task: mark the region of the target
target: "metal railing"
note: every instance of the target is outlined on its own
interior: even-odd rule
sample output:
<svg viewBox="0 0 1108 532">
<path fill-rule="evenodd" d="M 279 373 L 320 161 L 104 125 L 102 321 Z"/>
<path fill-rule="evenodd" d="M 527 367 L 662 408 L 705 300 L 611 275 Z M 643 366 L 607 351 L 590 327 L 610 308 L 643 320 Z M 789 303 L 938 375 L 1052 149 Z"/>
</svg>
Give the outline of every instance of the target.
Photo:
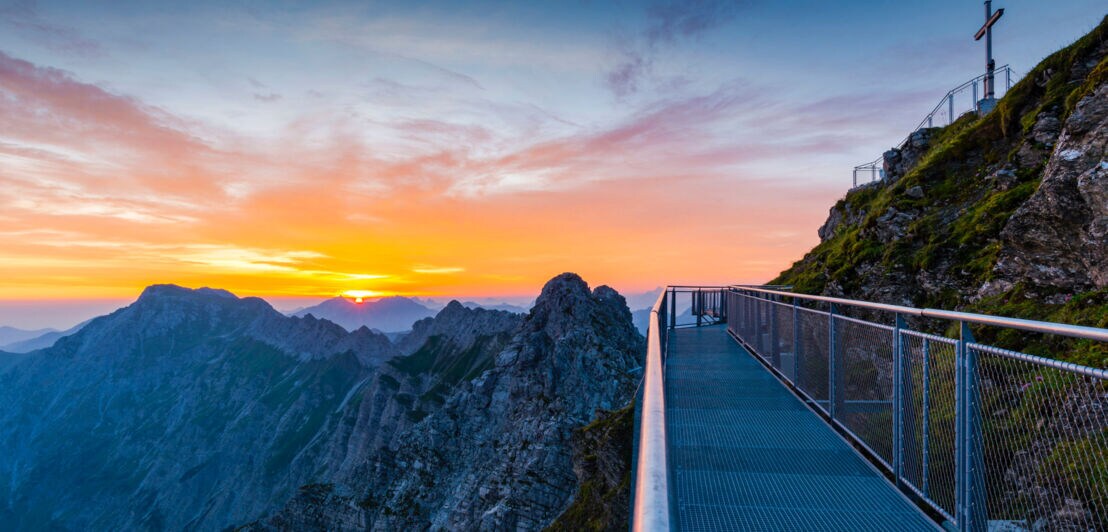
<svg viewBox="0 0 1108 532">
<path fill-rule="evenodd" d="M 639 422 L 635 469 L 633 477 L 634 488 L 631 519 L 634 530 L 649 531 L 670 530 L 670 496 L 668 484 L 669 470 L 667 464 L 664 377 L 664 360 L 668 338 L 667 315 L 667 298 L 670 292 L 668 287 L 659 296 L 651 311 L 647 334 L 647 351 L 644 364 L 641 401 L 636 402 L 637 418 Z"/>
<path fill-rule="evenodd" d="M 983 86 L 986 74 L 982 74 L 948 91 L 912 131 L 913 133 L 924 128 L 941 127 L 952 124 L 957 118 L 968 112 L 974 112 L 978 110 L 979 101 L 978 97 L 979 93 L 978 88 L 979 84 Z M 884 157 L 883 155 L 874 160 L 854 167 L 853 172 L 853 187 L 859 186 L 859 176 L 868 174 L 872 182 L 885 178 L 883 166 Z M 1011 88 L 1015 73 L 1008 64 L 997 68 L 995 72 L 996 77 L 1003 76 L 1005 81 L 1003 85 L 1005 93 Z M 903 149 L 911 139 L 911 133 L 897 145 L 897 149 Z M 996 97 L 1001 97 L 1002 93 L 997 92 Z"/>
<path fill-rule="evenodd" d="M 1108 342 L 1108 330 L 965 313 L 880 304 L 749 287 L 733 287 L 726 295 L 728 331 L 819 412 L 891 475 L 900 488 L 960 530 L 984 531 L 991 528 L 1092 530 L 1108 528 L 1108 372 L 975 342 L 970 326 L 984 326 Z M 956 339 L 909 328 L 909 321 L 939 320 L 957 327 Z M 846 313 L 889 316 L 883 323 L 852 317 Z"/>
<path fill-rule="evenodd" d="M 665 400 L 665 367 L 670 330 L 677 328 L 722 323 L 726 321 L 726 286 L 667 286 L 659 296 L 651 310 L 647 334 L 647 349 L 640 392 L 636 394 L 636 429 L 637 439 L 633 447 L 634 471 L 632 477 L 632 500 L 631 519 L 632 531 L 669 531 L 676 520 L 671 518 L 673 501 L 669 487 L 670 474 L 666 441 Z M 688 308 L 682 301 L 687 296 Z"/>
</svg>

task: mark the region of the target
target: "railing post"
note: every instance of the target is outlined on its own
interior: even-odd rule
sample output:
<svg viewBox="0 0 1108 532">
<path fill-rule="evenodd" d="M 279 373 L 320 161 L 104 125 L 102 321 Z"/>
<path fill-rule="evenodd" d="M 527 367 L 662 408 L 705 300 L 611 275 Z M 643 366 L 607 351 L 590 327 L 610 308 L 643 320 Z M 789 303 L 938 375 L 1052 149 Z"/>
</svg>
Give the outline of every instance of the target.
<svg viewBox="0 0 1108 532">
<path fill-rule="evenodd" d="M 781 370 L 780 347 L 778 333 L 776 310 L 776 305 L 774 302 L 778 300 L 778 296 L 774 295 L 767 303 L 767 309 L 769 312 L 770 344 L 770 354 L 772 366 L 777 370 Z"/>
<path fill-rule="evenodd" d="M 960 338 L 957 346 L 958 370 L 957 397 L 957 440 L 956 467 L 957 523 L 959 530 L 979 532 L 987 529 L 987 510 L 985 506 L 984 471 L 979 397 L 976 352 L 967 345 L 975 341 L 967 323 L 960 322 Z"/>
<path fill-rule="evenodd" d="M 903 322 L 902 316 L 896 312 L 894 321 L 893 338 L 893 378 L 892 401 L 893 433 L 893 450 L 892 463 L 895 482 L 900 485 L 902 476 L 903 462 L 903 374 L 902 343 L 900 339 L 900 333 Z"/>
<path fill-rule="evenodd" d="M 794 385 L 800 386 L 798 378 L 799 361 L 801 353 L 800 324 L 799 321 L 799 306 L 798 301 L 794 296 L 793 301 L 793 365 L 791 379 Z"/>
<path fill-rule="evenodd" d="M 693 306 L 694 309 L 697 310 L 696 317 L 696 324 L 699 328 L 702 324 L 702 317 L 704 310 L 704 303 L 703 294 L 700 288 L 697 289 L 693 296 L 696 300 Z"/>
<path fill-rule="evenodd" d="M 727 289 L 721 289 L 719 292 L 719 302 L 720 319 L 725 323 L 729 323 L 729 319 L 728 319 L 730 312 L 729 306 L 727 302 L 729 293 Z"/>
<path fill-rule="evenodd" d="M 836 305 L 832 302 L 829 307 L 828 322 L 829 326 L 828 343 L 828 412 L 833 421 L 840 410 L 840 380 L 839 355 L 837 347 L 836 329 L 835 325 Z"/>
<path fill-rule="evenodd" d="M 930 406 L 930 390 L 931 386 L 930 379 L 930 340 L 925 338 L 923 341 L 923 389 L 922 393 L 923 397 L 922 428 L 922 492 L 925 497 L 929 497 L 929 465 L 930 437 L 929 428 Z"/>
<path fill-rule="evenodd" d="M 676 288 L 672 288 L 670 292 L 670 329 L 675 328 L 676 324 L 676 314 L 677 316 L 676 307 Z"/>
</svg>

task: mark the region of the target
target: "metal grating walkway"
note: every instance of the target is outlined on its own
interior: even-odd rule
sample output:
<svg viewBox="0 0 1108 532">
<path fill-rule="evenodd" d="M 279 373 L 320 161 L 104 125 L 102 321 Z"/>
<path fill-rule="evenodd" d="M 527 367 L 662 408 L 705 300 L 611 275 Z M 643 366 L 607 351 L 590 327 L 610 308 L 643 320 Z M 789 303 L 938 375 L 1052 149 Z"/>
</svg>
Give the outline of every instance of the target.
<svg viewBox="0 0 1108 532">
<path fill-rule="evenodd" d="M 671 484 L 681 531 L 756 530 L 778 531 L 793 530 L 936 530 L 936 526 L 820 419 L 728 335 L 724 326 L 671 330 L 665 381 L 666 427 L 672 475 Z"/>
</svg>

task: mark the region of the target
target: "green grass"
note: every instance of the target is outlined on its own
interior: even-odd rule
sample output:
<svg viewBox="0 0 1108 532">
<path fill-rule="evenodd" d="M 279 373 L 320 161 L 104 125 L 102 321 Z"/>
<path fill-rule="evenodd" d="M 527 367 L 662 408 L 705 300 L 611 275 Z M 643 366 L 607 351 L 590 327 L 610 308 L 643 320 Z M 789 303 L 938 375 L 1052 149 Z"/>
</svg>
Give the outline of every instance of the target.
<svg viewBox="0 0 1108 532">
<path fill-rule="evenodd" d="M 1075 294 L 1068 303 L 1055 305 L 1041 303 L 1050 294 L 1048 288 L 1021 286 L 984 301 L 971 302 L 971 296 L 986 282 L 991 280 L 1001 249 L 1001 233 L 1011 215 L 1035 193 L 1041 180 L 1045 159 L 1027 167 L 1021 166 L 1016 155 L 1042 112 L 1052 112 L 1064 123 L 1078 101 L 1108 79 L 1108 58 L 1102 58 L 1081 82 L 1071 82 L 1070 73 L 1083 67 L 1108 38 L 1108 16 L 1097 28 L 1068 47 L 1049 56 L 1010 89 L 995 110 L 982 118 L 971 112 L 933 133 L 931 144 L 915 167 L 893 185 L 857 189 L 836 204 L 838 210 L 866 214 L 856 224 L 839 226 L 833 236 L 816 247 L 769 283 L 792 285 L 798 293 L 823 293 L 833 282 L 849 297 L 890 275 L 913 280 L 921 270 L 950 281 L 951 287 L 935 290 L 912 284 L 905 287 L 914 306 L 967 310 L 990 314 L 1104 327 L 1108 306 L 1103 293 Z M 1009 331 L 996 340 L 1007 347 L 1023 341 L 1032 352 L 1053 353 L 1058 358 L 1105 368 L 1108 361 L 1104 347 L 1087 342 L 1039 339 Z M 892 209 L 914 216 L 903 238 L 883 240 L 881 217 Z M 1015 173 L 1010 187 L 997 187 L 985 178 L 1005 166 Z M 920 199 L 909 198 L 904 191 L 919 185 L 926 195 Z"/>
</svg>

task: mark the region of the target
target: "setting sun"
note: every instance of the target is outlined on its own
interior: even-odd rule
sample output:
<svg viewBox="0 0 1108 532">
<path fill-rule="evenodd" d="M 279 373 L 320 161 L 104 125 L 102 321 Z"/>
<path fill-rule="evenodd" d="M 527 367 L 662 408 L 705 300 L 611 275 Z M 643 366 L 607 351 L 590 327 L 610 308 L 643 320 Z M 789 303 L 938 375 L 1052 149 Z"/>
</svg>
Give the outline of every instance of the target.
<svg viewBox="0 0 1108 532">
<path fill-rule="evenodd" d="M 387 294 L 382 292 L 370 290 L 349 290 L 342 292 L 341 296 L 358 304 L 362 304 L 366 298 L 381 297 Z"/>
</svg>

